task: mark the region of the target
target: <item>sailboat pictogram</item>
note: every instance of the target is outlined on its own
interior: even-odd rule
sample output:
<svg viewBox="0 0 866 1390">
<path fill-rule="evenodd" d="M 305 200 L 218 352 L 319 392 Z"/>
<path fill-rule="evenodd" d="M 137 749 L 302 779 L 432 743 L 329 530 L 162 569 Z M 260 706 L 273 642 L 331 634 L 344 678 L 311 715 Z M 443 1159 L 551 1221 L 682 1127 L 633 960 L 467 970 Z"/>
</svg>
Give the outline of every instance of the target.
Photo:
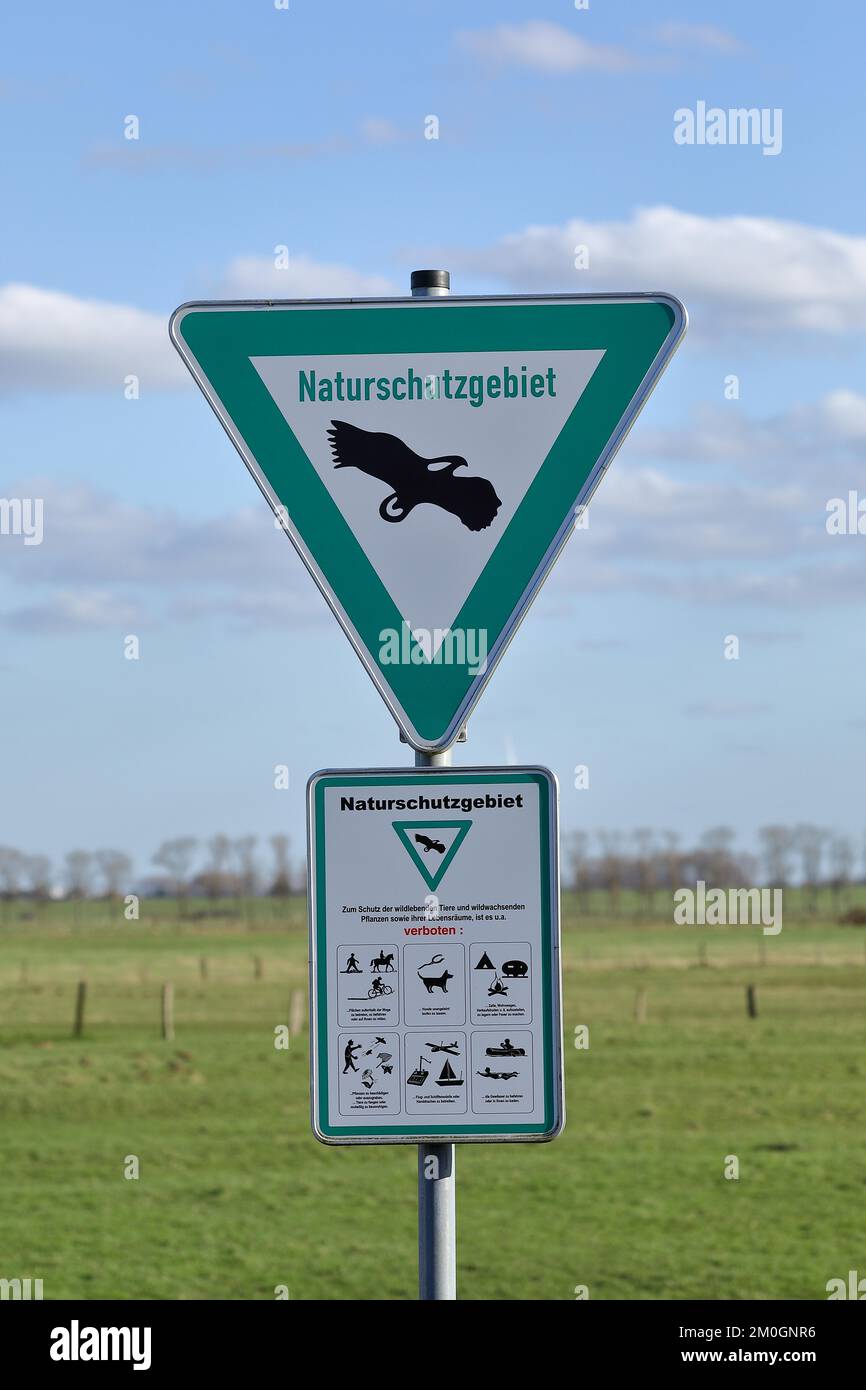
<svg viewBox="0 0 866 1390">
<path fill-rule="evenodd" d="M 436 1080 L 435 1084 L 439 1086 L 463 1086 L 464 1080 L 458 1077 L 452 1068 L 450 1062 L 446 1059 L 439 1076 Z"/>
</svg>

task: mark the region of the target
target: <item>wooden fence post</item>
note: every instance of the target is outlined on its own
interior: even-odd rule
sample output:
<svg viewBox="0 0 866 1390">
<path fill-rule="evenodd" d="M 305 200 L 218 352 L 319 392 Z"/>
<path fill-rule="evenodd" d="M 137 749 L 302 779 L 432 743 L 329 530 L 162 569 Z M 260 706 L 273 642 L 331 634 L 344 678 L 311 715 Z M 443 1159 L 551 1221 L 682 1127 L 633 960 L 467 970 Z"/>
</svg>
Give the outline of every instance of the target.
<svg viewBox="0 0 866 1390">
<path fill-rule="evenodd" d="M 162 985 L 161 998 L 161 1021 L 162 1039 L 170 1041 L 174 1039 L 174 997 L 173 986 L 169 981 Z"/>
<path fill-rule="evenodd" d="M 87 981 L 79 981 L 77 988 L 75 1014 L 73 1033 L 73 1037 L 81 1037 L 83 1032 L 85 1016 L 87 985 Z"/>
<path fill-rule="evenodd" d="M 290 1036 L 296 1036 L 302 1033 L 304 1017 L 304 1001 L 303 990 L 294 990 L 291 995 L 289 1017 L 289 1028 Z"/>
<path fill-rule="evenodd" d="M 754 985 L 748 984 L 746 992 L 748 1017 L 757 1018 L 757 1005 L 756 990 Z"/>
</svg>

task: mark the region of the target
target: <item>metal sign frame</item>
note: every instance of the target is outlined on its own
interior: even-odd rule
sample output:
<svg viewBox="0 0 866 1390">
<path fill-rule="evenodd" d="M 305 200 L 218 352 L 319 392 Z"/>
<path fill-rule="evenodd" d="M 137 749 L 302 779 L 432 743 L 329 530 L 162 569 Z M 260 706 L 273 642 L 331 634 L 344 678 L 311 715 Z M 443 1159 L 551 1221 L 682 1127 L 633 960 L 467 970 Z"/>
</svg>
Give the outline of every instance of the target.
<svg viewBox="0 0 866 1390">
<path fill-rule="evenodd" d="M 330 769 L 317 772 L 309 779 L 307 793 L 308 861 L 308 908 L 310 943 L 310 1041 L 312 1129 L 316 1137 L 325 1144 L 343 1146 L 370 1144 L 418 1144 L 546 1142 L 558 1137 L 565 1123 L 563 1075 L 558 835 L 558 782 L 552 771 L 537 765 L 478 767 L 460 765 L 406 768 Z M 515 1125 L 513 1120 L 504 1125 L 476 1124 L 476 1133 L 466 1133 L 470 1125 L 404 1128 L 401 1132 L 361 1134 L 350 1130 L 338 1132 L 323 1123 L 321 1086 L 322 1076 L 320 1052 L 328 1043 L 318 1016 L 327 987 L 327 958 L 323 963 L 320 938 L 326 909 L 324 869 L 324 825 L 318 826 L 317 790 L 327 783 L 367 785 L 379 778 L 397 785 L 443 782 L 474 785 L 533 780 L 539 785 L 539 828 L 541 843 L 541 903 L 548 920 L 542 923 L 542 945 L 548 952 L 548 978 L 542 987 L 542 1001 L 545 1012 L 541 1037 L 545 1048 L 547 1091 L 545 1125 Z M 327 1030 L 327 998 L 324 1026 Z"/>
<path fill-rule="evenodd" d="M 419 752 L 437 752 L 452 747 L 575 525 L 577 513 L 587 505 L 684 334 L 687 324 L 687 311 L 673 294 L 648 293 L 555 295 L 386 297 L 335 299 L 220 301 L 187 302 L 172 314 L 168 331 L 173 343 L 340 624 L 399 727 L 405 741 Z M 549 545 L 503 627 L 489 649 L 484 669 L 475 675 L 446 729 L 434 740 L 422 736 L 384 678 L 371 653 L 312 554 L 308 546 L 256 460 L 180 331 L 183 320 L 189 313 L 289 309 L 311 312 L 321 309 L 385 308 L 390 310 L 441 313 L 460 307 L 577 304 L 635 304 L 648 302 L 665 304 L 672 313 L 672 324 L 607 443 L 555 531 Z"/>
</svg>

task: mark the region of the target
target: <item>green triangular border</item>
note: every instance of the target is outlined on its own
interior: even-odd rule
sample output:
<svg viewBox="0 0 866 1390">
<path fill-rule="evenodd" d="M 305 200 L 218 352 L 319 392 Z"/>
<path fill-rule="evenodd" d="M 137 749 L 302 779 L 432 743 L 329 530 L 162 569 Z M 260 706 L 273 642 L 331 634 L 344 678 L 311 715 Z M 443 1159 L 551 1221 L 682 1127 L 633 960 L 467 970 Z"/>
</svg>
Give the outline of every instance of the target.
<svg viewBox="0 0 866 1390">
<path fill-rule="evenodd" d="M 382 629 L 401 629 L 402 617 L 249 358 L 294 354 L 306 360 L 319 354 L 456 352 L 479 351 L 511 353 L 516 361 L 523 351 L 605 349 L 602 359 L 452 626 L 487 630 L 489 652 L 503 634 L 599 459 L 630 417 L 636 397 L 667 340 L 675 340 L 676 313 L 667 298 L 625 298 L 499 303 L 443 302 L 438 308 L 389 305 L 189 305 L 176 313 L 171 332 L 237 445 L 246 449 L 281 502 L 327 584 L 334 593 L 384 685 L 403 710 L 422 741 L 434 745 L 444 738 L 478 678 L 462 665 L 380 665 L 378 657 Z"/>
<path fill-rule="evenodd" d="M 418 820 L 414 821 L 394 821 L 392 825 L 401 841 L 432 892 L 435 892 L 445 873 L 452 863 L 472 824 L 471 820 Z M 435 874 L 431 874 L 406 832 L 410 830 L 427 829 L 449 829 L 457 827 L 459 832 L 442 859 Z"/>
</svg>

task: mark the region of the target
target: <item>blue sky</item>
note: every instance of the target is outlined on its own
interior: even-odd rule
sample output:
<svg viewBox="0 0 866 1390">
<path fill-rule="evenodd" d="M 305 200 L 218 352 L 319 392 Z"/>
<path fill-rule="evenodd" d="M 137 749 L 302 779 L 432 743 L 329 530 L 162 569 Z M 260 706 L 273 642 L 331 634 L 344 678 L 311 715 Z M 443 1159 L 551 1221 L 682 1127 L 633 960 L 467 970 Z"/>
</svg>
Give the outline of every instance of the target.
<svg viewBox="0 0 866 1390">
<path fill-rule="evenodd" d="M 261 502 L 252 481 L 170 349 L 164 325 L 176 303 L 199 297 L 404 292 L 413 265 L 447 264 L 458 293 L 662 289 L 680 294 L 691 311 L 691 331 L 592 506 L 590 532 L 576 534 L 483 697 L 458 762 L 543 761 L 561 776 L 563 827 L 672 828 L 689 841 L 705 826 L 729 823 L 748 849 L 762 823 L 816 821 L 862 840 L 866 690 L 862 601 L 866 536 L 828 537 L 824 505 L 864 482 L 866 249 L 859 184 L 863 22 L 856 8 L 805 5 L 553 4 L 289 3 L 157 3 L 145 6 L 23 7 L 6 19 L 0 75 L 6 213 L 0 231 L 0 401 L 5 433 L 0 496 L 45 497 L 45 540 L 37 547 L 0 535 L 0 660 L 6 740 L 0 842 L 58 857 L 70 848 L 124 847 L 142 870 L 160 839 L 177 834 L 289 832 L 302 853 L 304 781 L 318 767 L 407 763 L 385 707 Z M 674 111 L 697 105 L 782 109 L 782 151 L 675 144 Z M 141 660 L 123 660 L 123 635 L 140 634 Z M 290 791 L 273 790 L 274 763 L 290 766 Z M 572 788 L 574 764 L 590 765 L 590 790 Z M 725 635 L 740 635 L 740 661 L 723 660 Z M 590 271 L 575 270 L 571 247 L 589 246 Z M 289 247 L 290 270 L 273 270 L 274 246 Z M 140 399 L 123 399 L 126 374 L 140 376 Z M 140 119 L 139 141 L 123 139 L 128 114 Z M 427 115 L 439 117 L 440 139 L 423 139 Z M 739 400 L 724 397 L 728 375 L 740 377 Z"/>
</svg>

